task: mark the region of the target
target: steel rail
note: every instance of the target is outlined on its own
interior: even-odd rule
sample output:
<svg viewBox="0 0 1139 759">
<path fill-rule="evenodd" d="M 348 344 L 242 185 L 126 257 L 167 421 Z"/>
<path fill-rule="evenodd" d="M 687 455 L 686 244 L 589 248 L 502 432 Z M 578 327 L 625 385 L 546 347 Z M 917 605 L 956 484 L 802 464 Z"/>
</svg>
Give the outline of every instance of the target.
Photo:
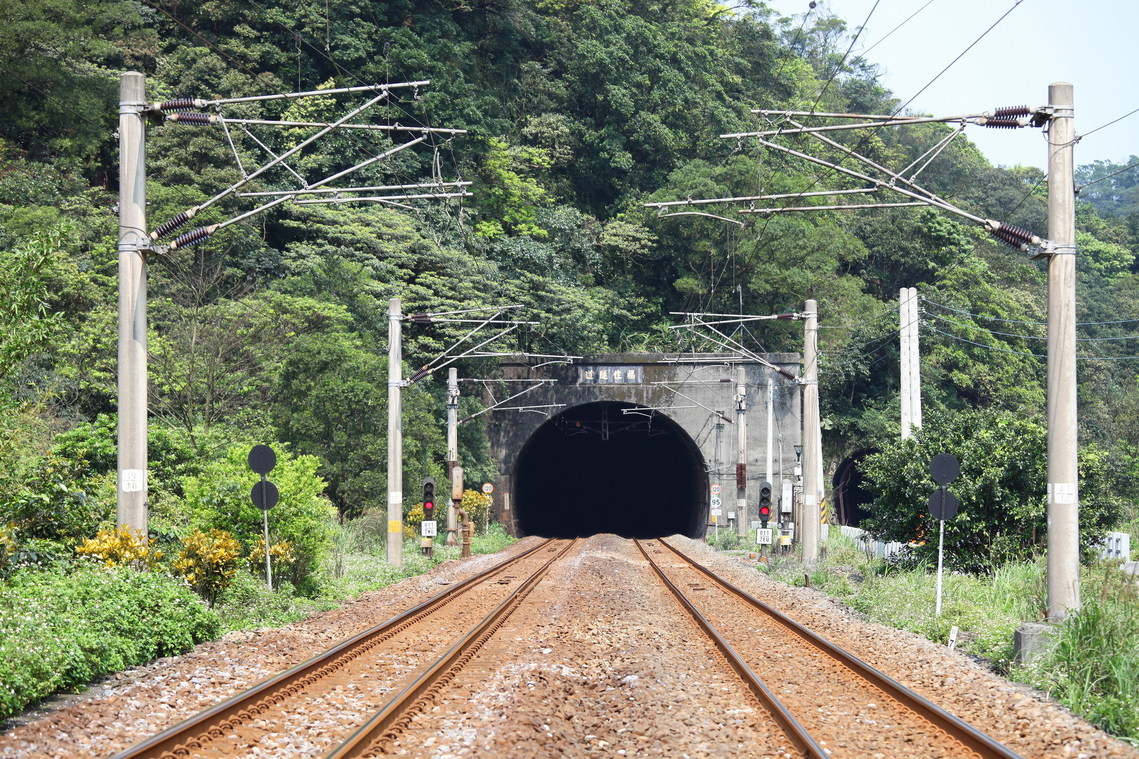
<svg viewBox="0 0 1139 759">
<path fill-rule="evenodd" d="M 650 555 L 641 540 L 634 540 L 635 544 L 657 576 L 718 649 L 728 663 L 788 738 L 800 756 L 810 759 L 828 759 L 830 755 L 779 700 L 766 684 L 750 667 L 723 636 L 718 632 L 701 612 L 689 601 L 684 592 L 673 583 Z M 669 548 L 663 541 L 657 541 Z"/>
<path fill-rule="evenodd" d="M 382 745 L 385 741 L 398 736 L 412 718 L 416 705 L 435 688 L 445 686 L 494 634 L 521 604 L 559 558 L 563 557 L 578 541 L 574 538 L 561 549 L 549 548 L 555 554 L 529 577 L 478 624 L 444 654 L 421 673 L 419 677 L 386 703 L 379 711 L 336 749 L 326 755 L 326 759 L 350 759 L 383 755 Z"/>
<path fill-rule="evenodd" d="M 658 538 L 659 543 L 706 577 L 748 605 L 776 621 L 811 645 L 829 656 L 907 708 L 918 714 L 956 739 L 983 759 L 1021 759 L 1019 755 L 1007 747 L 893 679 L 784 614 L 728 582 L 663 540 Z"/>
<path fill-rule="evenodd" d="M 215 732 L 245 711 L 255 709 L 260 702 L 276 703 L 285 699 L 319 677 L 324 668 L 332 666 L 340 659 L 350 659 L 361 649 L 408 625 L 446 605 L 477 585 L 498 574 L 509 569 L 525 558 L 549 546 L 551 539 L 456 584 L 381 624 L 377 625 L 290 669 L 273 676 L 236 695 L 162 731 L 114 755 L 111 759 L 158 759 L 162 757 L 192 756 L 196 737 Z"/>
</svg>

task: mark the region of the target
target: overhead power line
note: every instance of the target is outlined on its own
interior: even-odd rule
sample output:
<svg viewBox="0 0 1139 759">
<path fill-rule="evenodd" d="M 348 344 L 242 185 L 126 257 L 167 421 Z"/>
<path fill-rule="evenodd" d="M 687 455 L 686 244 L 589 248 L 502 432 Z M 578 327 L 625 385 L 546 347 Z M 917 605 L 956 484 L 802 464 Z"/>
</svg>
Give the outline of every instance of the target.
<svg viewBox="0 0 1139 759">
<path fill-rule="evenodd" d="M 1139 112 L 1139 108 L 1136 108 L 1128 113 L 1102 125 L 1082 134 L 1078 139 L 1082 139 L 1092 134 L 1110 126 L 1131 116 Z"/>
</svg>

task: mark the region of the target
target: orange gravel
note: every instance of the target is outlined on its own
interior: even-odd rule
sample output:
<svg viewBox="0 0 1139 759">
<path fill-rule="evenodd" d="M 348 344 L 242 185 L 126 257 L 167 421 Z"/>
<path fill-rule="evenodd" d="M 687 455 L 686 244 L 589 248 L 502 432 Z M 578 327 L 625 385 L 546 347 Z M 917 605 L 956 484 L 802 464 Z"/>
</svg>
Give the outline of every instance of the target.
<svg viewBox="0 0 1139 759">
<path fill-rule="evenodd" d="M 390 751 L 399 755 L 441 757 L 476 756 L 780 756 L 781 739 L 743 688 L 724 670 L 717 656 L 654 581 L 631 542 L 604 534 L 586 540 L 539 585 L 541 604 L 529 605 L 491 641 L 470 672 L 419 718 Z M 108 756 L 392 616 L 504 558 L 498 554 L 444 564 L 428 574 L 364 596 L 341 608 L 283 628 L 236 634 L 106 680 L 58 709 L 28 714 L 0 736 L 0 757 L 45 757 Z M 777 584 L 736 559 L 721 556 L 699 542 L 673 536 L 669 541 L 713 570 L 1027 757 L 1139 757 L 1138 752 L 1111 738 L 1029 690 L 991 674 L 964 656 L 909 634 L 860 621 L 848 609 L 814 591 Z M 321 756 L 299 745 L 259 756 Z M 513 555 L 537 540 L 529 537 L 504 552 Z"/>
</svg>

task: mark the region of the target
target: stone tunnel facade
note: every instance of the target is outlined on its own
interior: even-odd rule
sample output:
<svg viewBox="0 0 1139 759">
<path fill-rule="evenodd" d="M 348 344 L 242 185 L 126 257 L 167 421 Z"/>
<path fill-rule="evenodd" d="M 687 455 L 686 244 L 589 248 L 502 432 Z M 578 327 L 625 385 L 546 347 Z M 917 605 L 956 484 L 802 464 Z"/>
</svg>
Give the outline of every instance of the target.
<svg viewBox="0 0 1139 759">
<path fill-rule="evenodd" d="M 799 383 L 763 364 L 715 354 L 605 354 L 581 359 L 572 364 L 542 364 L 537 361 L 505 360 L 500 363 L 502 383 L 488 385 L 488 402 L 501 401 L 529 387 L 534 388 L 489 414 L 488 432 L 497 468 L 492 512 L 513 534 L 569 537 L 608 532 L 630 537 L 655 537 L 678 533 L 700 538 L 714 525 L 736 525 L 738 444 L 737 367 L 744 368 L 746 397 L 746 504 L 745 525 L 755 521 L 760 483 L 768 479 L 773 485 L 777 515 L 790 520 L 790 483 L 794 481 L 801 435 Z M 799 372 L 799 354 L 767 354 L 765 360 L 794 376 Z M 773 430 L 768 437 L 768 394 Z"/>
</svg>

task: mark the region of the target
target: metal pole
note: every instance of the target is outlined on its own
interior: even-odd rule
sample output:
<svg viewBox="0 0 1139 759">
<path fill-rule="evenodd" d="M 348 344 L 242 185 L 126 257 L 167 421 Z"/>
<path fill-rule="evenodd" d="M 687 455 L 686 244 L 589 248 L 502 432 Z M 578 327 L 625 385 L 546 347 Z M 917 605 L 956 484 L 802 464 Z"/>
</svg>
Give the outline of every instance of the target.
<svg viewBox="0 0 1139 759">
<path fill-rule="evenodd" d="M 1056 623 L 1080 606 L 1079 582 L 1077 432 L 1077 411 L 1075 345 L 1075 279 L 1076 275 L 1074 157 L 1074 94 L 1072 84 L 1060 82 L 1049 86 L 1049 102 L 1053 109 L 1048 135 L 1049 152 L 1048 189 L 1048 237 L 1055 247 L 1048 261 L 1048 288 L 1047 433 L 1048 547 L 1047 554 L 1049 619 Z"/>
<path fill-rule="evenodd" d="M 453 475 L 453 470 L 458 465 L 457 416 L 459 393 L 457 368 L 452 367 L 448 369 L 447 440 L 447 473 L 450 479 Z M 459 544 L 456 536 L 457 528 L 457 516 L 455 503 L 453 499 L 448 502 L 447 517 L 447 530 L 446 545 L 453 546 Z"/>
<path fill-rule="evenodd" d="M 939 520 L 939 537 L 938 564 L 936 584 L 936 601 L 935 616 L 941 616 L 942 600 L 943 572 L 944 538 L 945 519 Z M 944 507 L 944 495 L 942 495 L 943 503 L 942 509 Z"/>
<path fill-rule="evenodd" d="M 127 72 L 121 75 L 119 117 L 120 173 L 118 255 L 119 292 L 118 309 L 118 465 L 117 522 L 146 537 L 148 528 L 147 441 L 147 293 L 145 256 L 150 242 L 146 227 L 145 200 L 145 77 L 139 72 Z"/>
<path fill-rule="evenodd" d="M 807 300 L 804 315 L 803 391 L 803 506 L 801 518 L 803 561 L 811 565 L 818 560 L 818 538 L 820 531 L 819 500 L 820 466 L 819 456 L 820 430 L 818 388 L 817 315 L 817 304 L 815 300 Z"/>
<path fill-rule="evenodd" d="M 265 565 L 267 588 L 272 591 L 269 536 L 268 519 L 268 509 L 263 509 L 263 527 L 264 535 Z M 261 474 L 262 494 L 263 500 L 265 496 L 265 483 L 267 479 L 265 474 Z M 267 504 L 267 501 L 262 502 Z"/>
<path fill-rule="evenodd" d="M 388 486 L 387 529 L 387 562 L 395 567 L 402 567 L 403 526 L 402 521 L 403 494 L 402 489 L 402 416 L 401 397 L 402 373 L 401 324 L 402 318 L 400 298 L 391 298 L 389 302 L 388 397 L 387 482 Z"/>
<path fill-rule="evenodd" d="M 767 394 L 766 398 L 767 426 L 766 430 L 767 434 L 765 469 L 765 480 L 774 486 L 773 469 L 774 408 L 774 388 L 773 379 L 769 376 L 767 380 Z"/>
<path fill-rule="evenodd" d="M 908 355 L 910 367 L 908 372 L 910 384 L 910 420 L 912 429 L 920 429 L 922 425 L 922 416 L 920 362 L 920 320 L 916 286 L 908 289 L 908 310 L 909 348 Z"/>
<path fill-rule="evenodd" d="M 739 365 L 736 369 L 736 403 L 737 451 L 736 484 L 736 508 L 738 523 L 738 535 L 744 537 L 748 534 L 750 523 L 747 519 L 747 497 L 746 493 L 747 477 L 747 434 L 746 415 L 747 403 L 746 368 Z"/>
<path fill-rule="evenodd" d="M 900 355 L 899 359 L 900 375 L 900 411 L 901 439 L 910 437 L 912 429 L 912 406 L 911 397 L 912 385 L 910 377 L 910 362 L 909 358 L 910 346 L 908 323 L 909 319 L 908 306 L 908 288 L 899 288 L 899 313 Z"/>
</svg>

